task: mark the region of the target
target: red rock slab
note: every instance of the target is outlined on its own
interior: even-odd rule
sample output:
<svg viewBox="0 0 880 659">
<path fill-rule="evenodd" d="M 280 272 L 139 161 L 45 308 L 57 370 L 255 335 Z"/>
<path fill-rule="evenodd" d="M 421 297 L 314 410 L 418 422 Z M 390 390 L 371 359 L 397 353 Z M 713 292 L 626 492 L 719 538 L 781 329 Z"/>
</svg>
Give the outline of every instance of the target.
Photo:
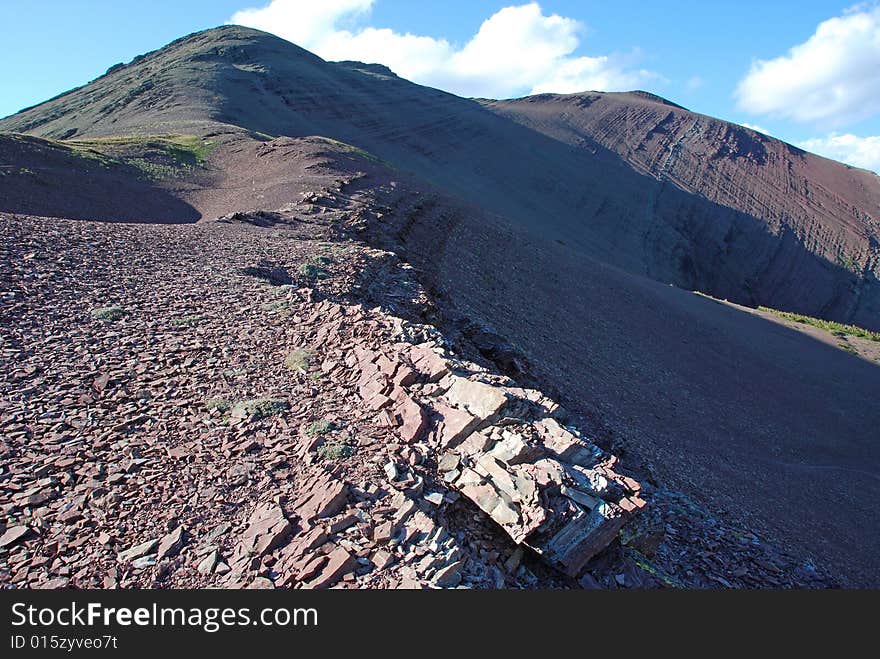
<svg viewBox="0 0 880 659">
<path fill-rule="evenodd" d="M 185 541 L 185 530 L 181 525 L 169 533 L 160 540 L 157 552 L 157 560 L 167 557 L 172 557 L 178 554 L 183 546 Z"/>
<path fill-rule="evenodd" d="M 423 408 L 410 397 L 402 392 L 400 388 L 396 397 L 398 401 L 394 409 L 394 414 L 398 422 L 398 433 L 402 441 L 409 443 L 417 441 L 426 429 L 428 422 L 427 416 Z"/>
<path fill-rule="evenodd" d="M 295 539 L 278 552 L 280 553 L 279 561 L 283 563 L 293 561 L 315 550 L 327 541 L 327 533 L 323 526 L 315 526 L 303 535 Z"/>
<path fill-rule="evenodd" d="M 496 415 L 503 409 L 507 402 L 507 398 L 502 388 L 456 376 L 451 376 L 451 384 L 446 394 L 446 399 L 458 406 L 463 407 L 482 420 L 486 420 Z"/>
<path fill-rule="evenodd" d="M 26 526 L 15 526 L 7 529 L 0 539 L 0 547 L 5 547 L 13 545 L 27 536 L 31 533 L 30 529 Z"/>
<path fill-rule="evenodd" d="M 354 570 L 356 564 L 356 560 L 348 551 L 341 547 L 337 547 L 327 556 L 328 560 L 321 570 L 319 574 L 304 584 L 304 588 L 315 589 L 327 588 L 335 584 L 346 574 Z"/>
<path fill-rule="evenodd" d="M 326 473 L 318 476 L 306 482 L 302 494 L 292 505 L 293 508 L 302 519 L 309 522 L 315 519 L 332 516 L 340 512 L 345 507 L 348 497 L 348 485 Z"/>
<path fill-rule="evenodd" d="M 410 350 L 410 358 L 416 371 L 422 375 L 429 382 L 435 382 L 440 380 L 448 371 L 445 360 L 436 353 L 424 346 L 413 346 Z"/>
<path fill-rule="evenodd" d="M 434 408 L 440 417 L 436 432 L 439 443 L 442 448 L 451 449 L 458 445 L 471 434 L 474 429 L 479 425 L 480 419 L 463 410 L 450 407 L 441 403 L 432 403 Z"/>
<path fill-rule="evenodd" d="M 251 517 L 250 523 L 244 534 L 242 541 L 242 548 L 248 552 L 254 552 L 260 556 L 265 555 L 283 544 L 286 539 L 293 533 L 294 529 L 281 508 L 277 506 L 259 506 Z"/>
<path fill-rule="evenodd" d="M 602 502 L 589 513 L 571 520 L 544 544 L 538 548 L 551 563 L 556 565 L 570 576 L 576 577 L 589 560 L 605 548 L 617 535 L 627 518 L 617 506 L 606 502 Z"/>
</svg>

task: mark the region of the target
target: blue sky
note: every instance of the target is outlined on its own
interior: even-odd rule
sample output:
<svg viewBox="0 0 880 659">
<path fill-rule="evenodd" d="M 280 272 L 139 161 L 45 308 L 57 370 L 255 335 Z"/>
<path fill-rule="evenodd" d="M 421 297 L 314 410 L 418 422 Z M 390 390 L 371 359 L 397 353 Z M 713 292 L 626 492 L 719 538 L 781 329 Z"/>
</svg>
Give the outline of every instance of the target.
<svg viewBox="0 0 880 659">
<path fill-rule="evenodd" d="M 464 95 L 500 97 L 547 91 L 647 89 L 699 112 L 750 125 L 823 154 L 876 170 L 880 169 L 880 9 L 875 2 L 854 4 L 827 0 L 710 2 L 631 0 L 627 2 L 548 0 L 538 2 L 357 0 L 181 0 L 155 0 L 151 2 L 0 0 L 3 16 L 14 19 L 15 30 L 5 30 L 0 70 L 0 117 L 93 79 L 114 64 L 159 47 L 181 35 L 234 20 L 272 31 L 330 59 L 352 58 L 384 62 L 405 77 Z"/>
</svg>

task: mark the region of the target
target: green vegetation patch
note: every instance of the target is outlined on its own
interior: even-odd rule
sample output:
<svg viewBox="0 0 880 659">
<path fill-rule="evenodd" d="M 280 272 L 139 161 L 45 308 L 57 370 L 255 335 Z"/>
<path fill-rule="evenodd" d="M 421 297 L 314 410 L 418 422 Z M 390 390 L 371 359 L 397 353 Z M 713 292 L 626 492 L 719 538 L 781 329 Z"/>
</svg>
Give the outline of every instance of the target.
<svg viewBox="0 0 880 659">
<path fill-rule="evenodd" d="M 304 349 L 297 349 L 287 354 L 284 363 L 287 368 L 291 370 L 304 372 L 307 371 L 311 364 L 314 355 L 311 351 Z"/>
<path fill-rule="evenodd" d="M 336 425 L 332 422 L 325 420 L 319 420 L 311 423 L 305 430 L 306 435 L 311 436 L 324 435 L 336 430 Z"/>
<path fill-rule="evenodd" d="M 675 589 L 681 589 L 685 588 L 684 584 L 674 576 L 669 574 L 662 570 L 641 553 L 631 548 L 626 547 L 625 551 L 637 566 L 644 571 L 663 582 L 667 587 Z"/>
<path fill-rule="evenodd" d="M 384 164 L 386 162 L 371 153 L 365 150 L 347 143 L 341 142 L 334 139 L 322 136 L 315 136 L 314 139 L 325 143 L 338 151 L 356 155 L 373 162 Z"/>
<path fill-rule="evenodd" d="M 845 254 L 841 254 L 838 258 L 838 263 L 846 269 L 854 272 L 858 272 L 858 265 L 854 259 L 850 256 Z"/>
<path fill-rule="evenodd" d="M 126 310 L 118 306 L 111 306 L 109 307 L 99 308 L 92 310 L 91 314 L 93 319 L 106 322 L 114 322 L 120 320 L 129 314 Z"/>
<path fill-rule="evenodd" d="M 304 278 L 312 280 L 323 280 L 329 278 L 329 274 L 319 263 L 311 263 L 307 263 L 300 265 L 299 272 Z"/>
<path fill-rule="evenodd" d="M 263 304 L 262 307 L 263 310 L 269 312 L 279 312 L 285 310 L 291 305 L 286 301 L 276 301 Z"/>
<path fill-rule="evenodd" d="M 880 342 L 880 333 L 871 331 L 860 327 L 812 317 L 800 314 L 773 309 L 768 307 L 760 306 L 758 310 L 771 313 L 781 318 L 801 324 L 807 325 L 821 329 L 837 335 L 845 335 L 852 336 L 876 342 Z"/>
<path fill-rule="evenodd" d="M 354 453 L 354 447 L 343 442 L 327 442 L 319 447 L 316 452 L 318 457 L 323 460 L 337 461 L 351 457 Z"/>
<path fill-rule="evenodd" d="M 256 398 L 237 402 L 231 407 L 230 414 L 233 418 L 258 420 L 282 413 L 290 408 L 289 404 L 285 401 L 277 399 L 267 398 Z"/>
<path fill-rule="evenodd" d="M 189 315 L 191 316 L 186 316 L 175 318 L 171 320 L 171 325 L 179 327 L 189 327 L 198 325 L 201 319 L 199 315 Z"/>
<path fill-rule="evenodd" d="M 224 413 L 230 409 L 232 405 L 230 401 L 224 398 L 216 397 L 206 401 L 205 406 L 209 412 L 218 411 Z"/>
<path fill-rule="evenodd" d="M 55 142 L 70 149 L 77 155 L 84 158 L 95 160 L 106 167 L 116 164 L 122 164 L 139 170 L 142 176 L 151 180 L 159 180 L 169 178 L 184 172 L 193 170 L 203 165 L 215 146 L 214 142 L 192 135 L 165 134 L 165 135 L 133 136 L 64 140 Z"/>
</svg>

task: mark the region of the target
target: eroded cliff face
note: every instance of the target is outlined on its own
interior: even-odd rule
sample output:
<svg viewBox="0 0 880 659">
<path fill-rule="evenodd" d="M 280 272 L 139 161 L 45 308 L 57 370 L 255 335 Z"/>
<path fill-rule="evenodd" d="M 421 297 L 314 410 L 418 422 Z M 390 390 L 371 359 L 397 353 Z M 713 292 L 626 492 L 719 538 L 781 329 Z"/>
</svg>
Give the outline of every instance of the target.
<svg viewBox="0 0 880 659">
<path fill-rule="evenodd" d="M 599 221 L 597 231 L 610 244 L 621 241 L 642 254 L 646 274 L 654 278 L 752 305 L 762 304 L 800 310 L 817 315 L 877 327 L 880 304 L 878 277 L 880 270 L 880 179 L 875 174 L 821 158 L 747 128 L 693 113 L 647 93 L 609 94 L 544 95 L 511 101 L 487 102 L 487 107 L 521 124 L 601 158 L 620 159 L 645 177 L 642 182 L 652 192 L 639 200 L 615 223 Z M 602 214 L 584 217 L 588 225 Z"/>
</svg>

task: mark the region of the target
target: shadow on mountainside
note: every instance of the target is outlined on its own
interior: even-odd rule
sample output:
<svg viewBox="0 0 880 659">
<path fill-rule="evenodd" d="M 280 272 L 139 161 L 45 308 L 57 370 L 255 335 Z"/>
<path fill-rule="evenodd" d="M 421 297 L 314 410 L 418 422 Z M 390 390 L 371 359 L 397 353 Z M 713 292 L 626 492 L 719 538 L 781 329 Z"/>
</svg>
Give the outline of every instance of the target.
<svg viewBox="0 0 880 659">
<path fill-rule="evenodd" d="M 0 211 L 13 213 L 86 220 L 163 223 L 190 223 L 198 220 L 200 215 L 191 205 L 146 177 L 143 172 L 131 166 L 101 156 L 96 152 L 78 152 L 60 144 L 21 135 L 0 134 Z"/>
<path fill-rule="evenodd" d="M 405 240 L 404 254 L 465 317 L 491 325 L 526 357 L 539 384 L 610 441 L 625 461 L 639 458 L 656 478 L 774 537 L 785 545 L 828 562 L 845 584 L 866 586 L 880 579 L 880 529 L 872 502 L 880 495 L 880 410 L 874 401 L 880 382 L 878 366 L 769 319 L 586 258 L 569 247 L 526 234 L 499 219 L 463 211 L 454 215 L 422 206 L 418 220 L 398 226 Z"/>
<path fill-rule="evenodd" d="M 226 101 L 217 112 L 220 119 L 258 133 L 293 136 L 324 135 L 359 147 L 404 171 L 482 209 L 500 214 L 536 235 L 559 240 L 592 257 L 657 280 L 753 306 L 760 304 L 880 329 L 880 287 L 874 279 L 859 275 L 808 250 L 793 226 L 770 227 L 765 219 L 714 202 L 699 194 L 638 171 L 616 153 L 595 142 L 573 146 L 492 112 L 477 102 L 416 85 L 396 77 L 370 74 L 356 68 L 308 59 L 295 68 L 274 73 L 271 67 L 257 74 L 235 68 L 218 71 L 215 81 Z M 239 100 L 255 95 L 266 102 L 245 104 Z M 331 81 L 327 67 L 335 67 Z"/>
<path fill-rule="evenodd" d="M 831 162 L 818 180 L 787 179 L 784 165 L 792 159 L 817 158 L 727 123 L 694 115 L 645 94 L 623 95 L 612 103 L 622 108 L 609 130 L 635 150 L 679 135 L 679 127 L 664 124 L 663 116 L 677 113 L 677 123 L 711 122 L 714 133 L 690 136 L 689 157 L 678 162 L 685 170 L 702 171 L 697 165 L 709 160 L 717 170 L 696 175 L 686 191 L 686 180 L 672 175 L 675 148 L 661 150 L 662 167 L 642 166 L 599 144 L 587 121 L 573 117 L 571 125 L 526 124 L 525 113 L 514 120 L 498 107 L 414 84 L 380 67 L 349 62 L 332 64 L 280 38 L 238 26 L 226 26 L 190 35 L 114 70 L 90 84 L 0 121 L 3 128 L 52 137 L 95 137 L 124 134 L 191 133 L 236 125 L 265 137 L 321 135 L 360 147 L 394 167 L 489 212 L 500 214 L 540 237 L 563 241 L 586 255 L 638 274 L 748 304 L 757 303 L 876 328 L 880 325 L 880 289 L 870 267 L 847 267 L 828 261 L 843 243 L 863 256 L 874 249 L 866 240 L 874 229 L 858 232 L 861 214 L 873 213 L 875 193 L 856 195 L 866 182 L 852 179 L 845 167 Z M 587 97 L 566 100 L 574 106 L 558 110 L 572 115 L 595 110 Z M 774 178 L 759 201 L 752 197 L 754 184 L 765 176 Z M 824 200 L 835 201 L 831 218 L 810 215 Z M 526 102 L 558 115 L 557 107 L 542 96 Z M 773 155 L 785 161 L 774 169 L 766 169 Z M 218 214 L 237 211 L 234 198 Z M 730 203 L 725 207 L 709 200 L 720 195 Z"/>
</svg>

